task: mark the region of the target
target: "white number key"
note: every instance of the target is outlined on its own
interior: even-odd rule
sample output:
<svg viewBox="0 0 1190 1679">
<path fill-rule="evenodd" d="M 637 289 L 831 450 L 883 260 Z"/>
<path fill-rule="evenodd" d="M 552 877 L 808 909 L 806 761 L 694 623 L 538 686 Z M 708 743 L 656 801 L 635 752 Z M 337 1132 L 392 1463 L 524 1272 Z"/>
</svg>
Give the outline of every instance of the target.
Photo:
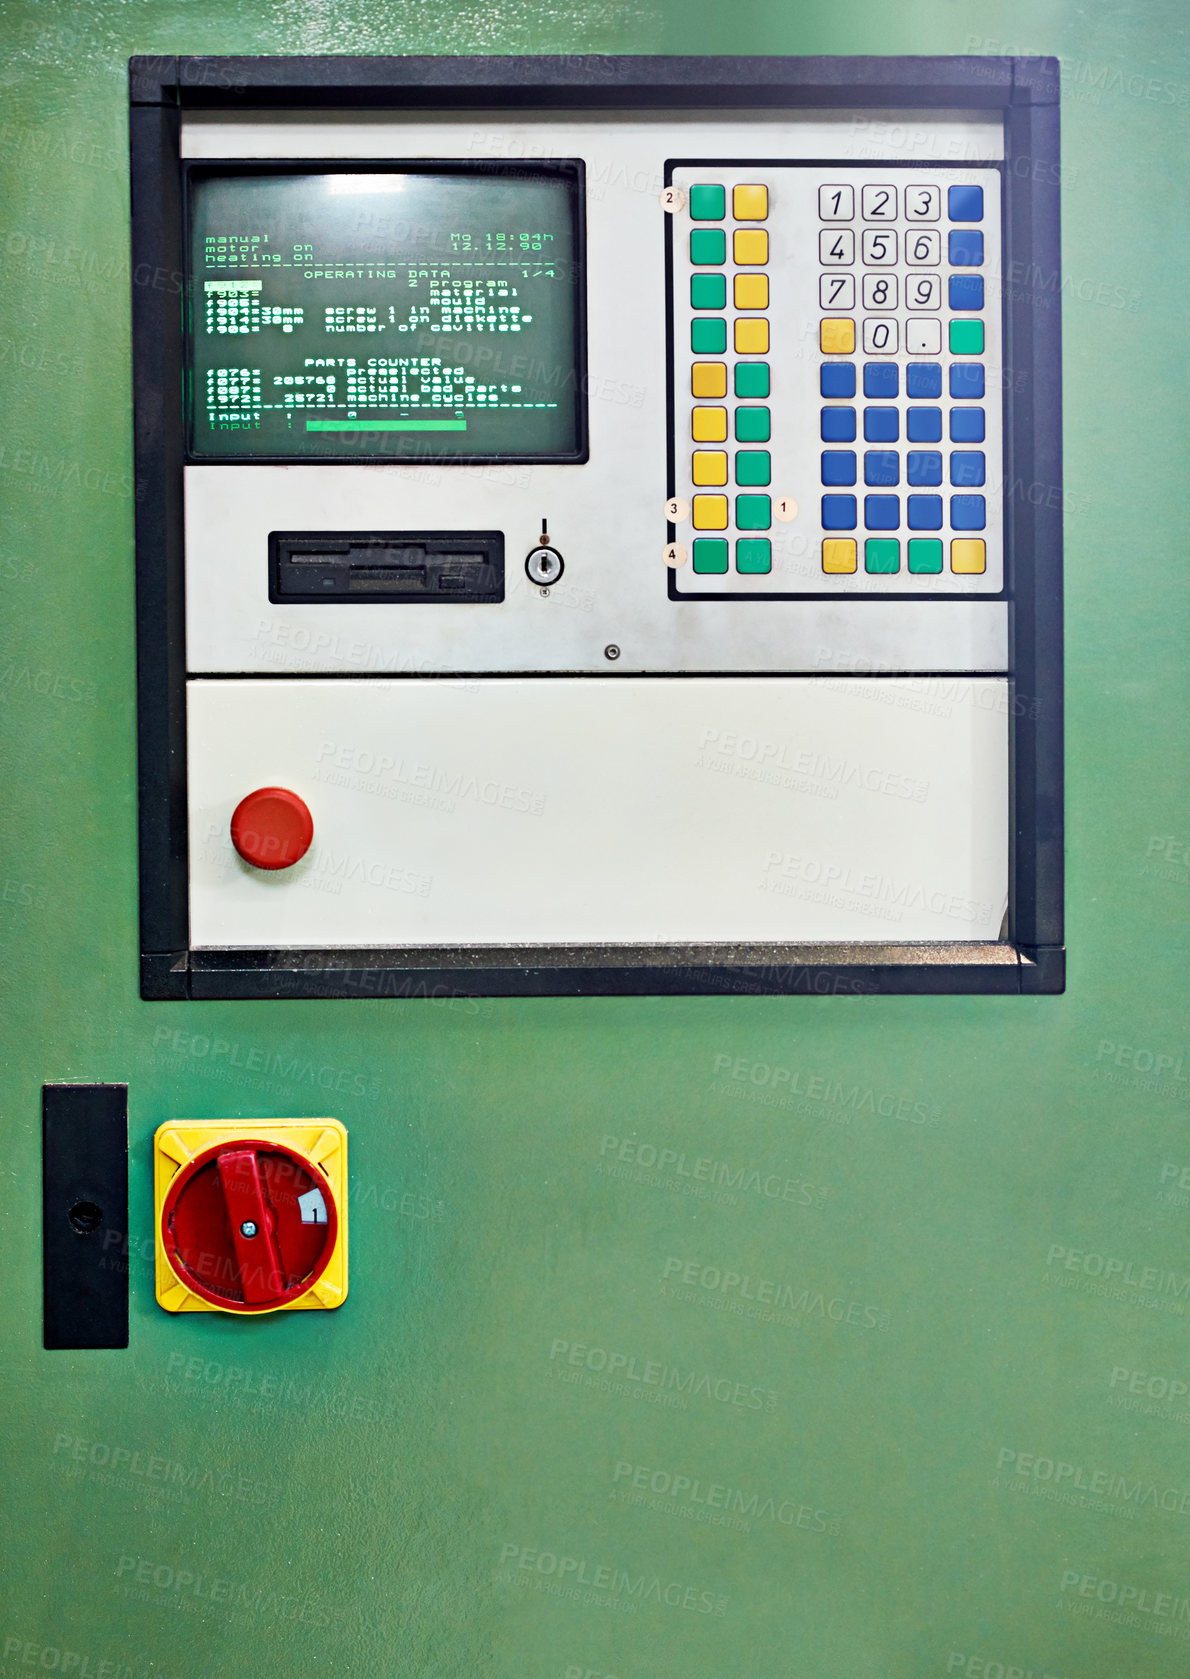
<svg viewBox="0 0 1190 1679">
<path fill-rule="evenodd" d="M 937 221 L 940 215 L 940 188 L 935 185 L 915 185 L 905 188 L 905 218 L 912 221 Z"/>
<path fill-rule="evenodd" d="M 896 276 L 883 274 L 864 274 L 862 282 L 862 304 L 864 309 L 896 309 L 898 288 Z"/>
<path fill-rule="evenodd" d="M 855 278 L 852 274 L 834 273 L 820 276 L 820 307 L 825 310 L 852 310 L 855 306 Z"/>
<path fill-rule="evenodd" d="M 855 236 L 853 231 L 847 228 L 825 229 L 820 232 L 820 262 L 822 266 L 835 266 L 852 264 L 855 260 Z"/>
<path fill-rule="evenodd" d="M 906 307 L 911 310 L 935 310 L 941 308 L 941 286 L 940 277 L 935 274 L 913 274 L 906 278 Z"/>
<path fill-rule="evenodd" d="M 906 351 L 912 355 L 927 355 L 932 356 L 941 354 L 941 321 L 937 319 L 928 319 L 913 317 L 906 321 Z"/>
<path fill-rule="evenodd" d="M 851 221 L 854 216 L 854 188 L 849 185 L 824 185 L 819 188 L 819 215 L 822 220 L 841 221 Z"/>
<path fill-rule="evenodd" d="M 894 355 L 898 349 L 898 329 L 896 320 L 876 318 L 863 320 L 863 348 L 865 353 L 871 354 Z"/>
<path fill-rule="evenodd" d="M 887 231 L 864 230 L 862 237 L 862 250 L 863 262 L 868 265 L 895 265 L 897 258 L 898 240 L 895 232 Z"/>
<path fill-rule="evenodd" d="M 864 220 L 895 220 L 897 215 L 897 191 L 895 187 L 883 185 L 865 185 L 862 189 L 862 212 Z"/>
<path fill-rule="evenodd" d="M 913 230 L 906 233 L 906 264 L 911 267 L 938 266 L 940 259 L 940 233 L 933 230 Z"/>
</svg>

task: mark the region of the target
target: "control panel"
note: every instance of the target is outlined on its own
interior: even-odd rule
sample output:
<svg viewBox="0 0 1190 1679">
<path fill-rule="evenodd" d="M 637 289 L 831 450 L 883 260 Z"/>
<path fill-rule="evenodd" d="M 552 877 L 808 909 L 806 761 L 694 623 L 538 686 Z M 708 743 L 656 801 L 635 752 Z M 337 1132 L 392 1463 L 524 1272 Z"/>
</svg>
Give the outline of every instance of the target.
<svg viewBox="0 0 1190 1679">
<path fill-rule="evenodd" d="M 771 97 L 743 61 L 713 61 L 730 94 L 696 97 L 707 62 L 661 89 L 647 60 L 617 60 L 617 88 L 565 97 L 570 69 L 530 60 L 476 104 L 473 67 L 442 61 L 439 107 L 400 61 L 329 60 L 313 93 L 263 94 L 188 100 L 158 162 L 174 204 L 167 230 L 144 224 L 145 259 L 185 275 L 182 317 L 138 296 L 141 522 L 144 820 L 145 971 L 152 994 L 351 995 L 372 981 L 415 989 L 427 974 L 487 989 L 708 989 L 741 963 L 778 973 L 861 962 L 877 987 L 961 984 L 1018 989 L 1025 950 L 1055 950 L 1059 522 L 1020 488 L 1059 479 L 1056 322 L 1005 289 L 1004 274 L 1056 252 L 1056 194 L 1016 160 L 1057 151 L 1046 82 L 943 59 L 934 67 L 840 60 L 828 95 L 808 61 L 782 60 Z"/>
</svg>

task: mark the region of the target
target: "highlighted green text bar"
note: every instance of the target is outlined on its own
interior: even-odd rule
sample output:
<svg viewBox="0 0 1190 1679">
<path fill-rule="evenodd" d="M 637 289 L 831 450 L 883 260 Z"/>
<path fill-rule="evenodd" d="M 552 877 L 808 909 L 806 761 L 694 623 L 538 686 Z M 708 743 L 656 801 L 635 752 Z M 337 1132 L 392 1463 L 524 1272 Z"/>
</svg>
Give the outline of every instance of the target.
<svg viewBox="0 0 1190 1679">
<path fill-rule="evenodd" d="M 465 431 L 467 423 L 465 419 L 412 419 L 351 421 L 307 419 L 306 428 L 307 432 L 410 432 Z"/>
</svg>

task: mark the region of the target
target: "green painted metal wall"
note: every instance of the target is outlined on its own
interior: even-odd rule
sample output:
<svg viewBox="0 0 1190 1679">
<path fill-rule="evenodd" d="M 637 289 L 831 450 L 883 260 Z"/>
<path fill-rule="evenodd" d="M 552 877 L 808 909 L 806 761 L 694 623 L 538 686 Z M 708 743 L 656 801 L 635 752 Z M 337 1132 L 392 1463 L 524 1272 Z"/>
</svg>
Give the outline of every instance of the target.
<svg viewBox="0 0 1190 1679">
<path fill-rule="evenodd" d="M 55 1671 L 88 1679 L 489 1674 L 496 1679 L 834 1679 L 1171 1678 L 1186 1672 L 1190 1640 L 1190 1047 L 1184 989 L 1190 846 L 1184 749 L 1186 351 L 1188 16 L 1182 4 L 825 4 L 427 4 L 11 0 L 3 15 L 0 482 L 4 498 L 0 720 L 6 754 L 0 905 L 6 1049 L 3 1093 L 3 1544 L 11 1559 L 0 1609 L 0 1676 Z M 1063 55 L 1071 982 L 1066 997 L 147 1005 L 137 999 L 125 61 L 130 52 L 529 52 L 998 53 L 1009 49 Z M 329 1113 L 352 1133 L 352 1292 L 343 1311 L 256 1322 L 164 1315 L 152 1301 L 149 1138 L 163 1118 Z M 130 1084 L 134 1228 L 130 1351 L 46 1354 L 40 1347 L 39 1086 L 69 1077 Z M 765 1283 L 789 1288 L 779 1312 L 748 1301 Z"/>
</svg>

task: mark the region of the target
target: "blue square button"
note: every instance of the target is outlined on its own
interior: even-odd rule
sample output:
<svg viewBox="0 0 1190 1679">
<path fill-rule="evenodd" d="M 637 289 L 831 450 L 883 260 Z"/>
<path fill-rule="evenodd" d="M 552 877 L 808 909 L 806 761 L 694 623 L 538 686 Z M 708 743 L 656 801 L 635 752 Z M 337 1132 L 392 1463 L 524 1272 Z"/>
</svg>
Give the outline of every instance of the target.
<svg viewBox="0 0 1190 1679">
<path fill-rule="evenodd" d="M 985 528 L 986 520 L 985 498 L 980 495 L 956 495 L 951 497 L 951 528 L 955 530 L 981 530 Z"/>
<path fill-rule="evenodd" d="M 899 460 L 897 452 L 893 451 L 866 451 L 865 456 L 865 484 L 869 486 L 890 487 L 899 484 Z"/>
<path fill-rule="evenodd" d="M 871 398 L 892 398 L 898 396 L 899 386 L 899 371 L 897 363 L 865 363 L 863 380 L 864 396 Z"/>
<path fill-rule="evenodd" d="M 821 482 L 827 486 L 847 486 L 856 484 L 857 468 L 857 459 L 854 451 L 823 451 L 821 458 Z"/>
<path fill-rule="evenodd" d="M 942 457 L 940 451 L 910 451 L 907 456 L 907 483 L 912 486 L 939 486 L 942 481 Z"/>
<path fill-rule="evenodd" d="M 826 407 L 821 410 L 821 439 L 826 442 L 845 442 L 854 441 L 856 437 L 856 413 L 853 407 Z"/>
<path fill-rule="evenodd" d="M 985 416 L 983 408 L 952 408 L 950 412 L 950 423 L 949 434 L 952 442 L 961 443 L 976 443 L 983 442 L 985 438 Z"/>
<path fill-rule="evenodd" d="M 867 495 L 865 499 L 865 527 L 869 530 L 897 530 L 900 521 L 899 498 L 895 496 L 881 495 Z"/>
<path fill-rule="evenodd" d="M 823 397 L 834 398 L 852 398 L 856 392 L 856 371 L 854 363 L 842 362 L 824 362 L 820 369 L 820 392 Z"/>
<path fill-rule="evenodd" d="M 951 221 L 964 222 L 977 222 L 982 220 L 984 211 L 983 188 L 976 185 L 951 185 L 948 189 L 948 216 Z"/>
<path fill-rule="evenodd" d="M 983 451 L 952 451 L 950 459 L 950 480 L 952 485 L 959 487 L 971 487 L 980 486 L 985 483 L 985 457 Z"/>
<path fill-rule="evenodd" d="M 974 267 L 981 266 L 984 260 L 984 247 L 982 230 L 950 230 L 948 237 L 948 260 L 951 267 Z"/>
<path fill-rule="evenodd" d="M 948 283 L 948 302 L 950 311 L 975 311 L 982 310 L 984 306 L 984 286 L 983 277 L 979 275 L 950 275 Z"/>
<path fill-rule="evenodd" d="M 952 363 L 949 369 L 949 390 L 951 398 L 957 400 L 970 400 L 982 398 L 985 390 L 984 369 L 982 363 Z"/>
<path fill-rule="evenodd" d="M 856 528 L 857 518 L 857 498 L 853 495 L 830 495 L 822 497 L 821 520 L 823 530 L 852 530 Z"/>
<path fill-rule="evenodd" d="M 942 372 L 940 364 L 932 363 L 910 363 L 906 369 L 906 396 L 912 400 L 920 400 L 940 397 L 942 393 Z"/>
<path fill-rule="evenodd" d="M 939 530 L 942 524 L 942 497 L 932 495 L 910 495 L 907 499 L 907 523 L 910 530 Z"/>
<path fill-rule="evenodd" d="M 864 409 L 864 439 L 870 442 L 896 442 L 899 436 L 899 411 L 895 408 L 869 407 Z"/>
<path fill-rule="evenodd" d="M 906 436 L 910 442 L 937 442 L 941 440 L 942 432 L 942 409 L 935 407 L 908 408 L 906 415 Z"/>
</svg>

